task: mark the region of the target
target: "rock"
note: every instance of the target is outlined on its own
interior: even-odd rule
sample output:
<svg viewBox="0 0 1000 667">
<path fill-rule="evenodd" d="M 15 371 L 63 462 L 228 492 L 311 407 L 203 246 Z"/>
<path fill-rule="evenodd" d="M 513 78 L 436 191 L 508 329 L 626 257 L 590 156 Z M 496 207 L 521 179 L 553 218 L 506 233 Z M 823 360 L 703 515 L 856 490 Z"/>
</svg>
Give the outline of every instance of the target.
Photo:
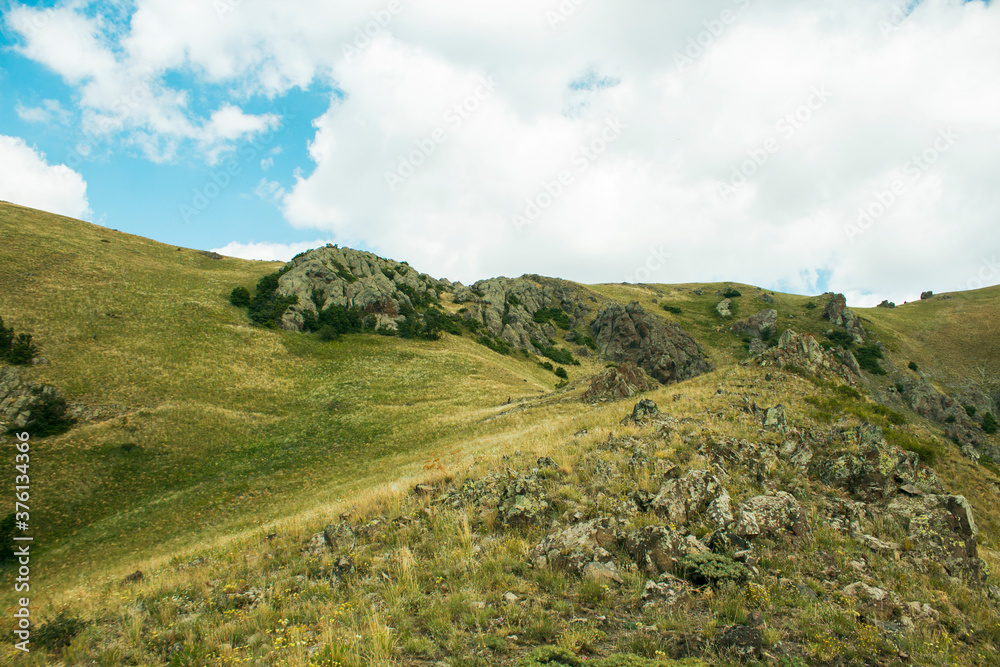
<svg viewBox="0 0 1000 667">
<path fill-rule="evenodd" d="M 886 308 L 891 309 L 896 307 L 896 304 L 887 300 L 883 300 L 882 302 L 877 305 L 877 307 L 882 308 Z"/>
<path fill-rule="evenodd" d="M 731 299 L 727 298 L 721 301 L 717 304 L 715 309 L 719 316 L 725 319 L 726 318 L 732 317 L 731 306 Z"/>
<path fill-rule="evenodd" d="M 846 307 L 846 297 L 842 294 L 834 294 L 830 299 L 823 313 L 823 317 L 828 320 L 836 326 L 843 327 L 846 331 L 852 335 L 857 343 L 863 343 L 865 338 L 865 333 L 860 321 L 854 312 L 850 310 Z"/>
<path fill-rule="evenodd" d="M 682 381 L 713 370 L 696 341 L 676 324 L 651 316 L 635 301 L 626 306 L 615 304 L 599 312 L 591 327 L 598 349 L 616 362 L 632 361 L 660 383 L 669 384 Z"/>
<path fill-rule="evenodd" d="M 583 568 L 581 573 L 584 578 L 589 578 L 601 582 L 611 582 L 622 585 L 623 581 L 613 561 L 610 560 L 605 563 L 591 562 L 586 564 Z"/>
<path fill-rule="evenodd" d="M 720 530 L 713 534 L 709 542 L 709 547 L 713 553 L 729 555 L 735 560 L 745 560 L 752 550 L 752 545 L 748 540 L 734 532 L 727 530 Z"/>
<path fill-rule="evenodd" d="M 0 368 L 0 424 L 8 429 L 24 430 L 41 438 L 45 435 L 64 432 L 76 421 L 68 412 L 68 406 L 60 391 L 53 386 L 27 381 L 23 379 L 17 368 L 4 366 Z"/>
<path fill-rule="evenodd" d="M 625 548 L 635 561 L 641 570 L 653 574 L 673 572 L 685 556 L 710 552 L 694 535 L 687 535 L 665 526 L 648 526 L 627 534 L 624 540 Z"/>
<path fill-rule="evenodd" d="M 757 297 L 763 302 L 769 304 L 774 304 L 776 301 L 773 296 L 767 293 L 763 293 Z"/>
<path fill-rule="evenodd" d="M 506 471 L 505 477 L 498 486 L 499 497 L 497 509 L 497 518 L 502 525 L 512 527 L 521 527 L 540 523 L 550 506 L 545 497 L 545 492 L 539 480 L 532 475 L 528 476 L 512 471 Z"/>
<path fill-rule="evenodd" d="M 774 407 L 765 409 L 763 417 L 763 426 L 765 429 L 778 430 L 785 430 L 786 426 L 786 416 L 784 406 L 780 404 Z"/>
<path fill-rule="evenodd" d="M 727 491 L 723 490 L 721 494 L 714 500 L 710 503 L 705 512 L 705 517 L 710 524 L 718 528 L 726 528 L 736 520 L 733 514 L 731 498 Z"/>
<path fill-rule="evenodd" d="M 433 486 L 425 484 L 417 484 L 414 488 L 415 495 L 422 497 L 429 497 L 433 496 L 435 492 L 435 488 Z"/>
<path fill-rule="evenodd" d="M 934 292 L 932 291 L 925 291 L 921 293 L 920 298 L 922 300 L 926 300 L 930 299 L 934 296 Z"/>
<path fill-rule="evenodd" d="M 590 386 L 581 398 L 586 401 L 613 400 L 624 398 L 630 398 L 636 395 L 656 388 L 659 385 L 632 361 L 624 361 L 616 366 L 606 369 L 591 379 Z"/>
<path fill-rule="evenodd" d="M 632 421 L 639 422 L 659 414 L 659 409 L 655 402 L 649 399 L 641 399 L 634 407 L 631 417 Z"/>
<path fill-rule="evenodd" d="M 326 544 L 331 550 L 340 550 L 349 551 L 353 550 L 356 544 L 356 535 L 350 524 L 346 522 L 339 522 L 341 523 L 327 525 L 323 532 L 323 537 Z"/>
<path fill-rule="evenodd" d="M 791 330 L 786 330 L 781 336 L 776 347 L 767 349 L 755 357 L 757 363 L 765 367 L 775 365 L 782 367 L 792 365 L 816 373 L 830 373 L 847 384 L 854 385 L 860 381 L 860 369 L 852 354 L 848 351 L 825 350 L 811 334 L 798 334 Z"/>
<path fill-rule="evenodd" d="M 745 625 L 735 625 L 724 629 L 716 636 L 716 646 L 720 653 L 726 653 L 731 654 L 741 660 L 760 659 L 762 655 L 763 637 L 762 631 L 758 628 Z"/>
<path fill-rule="evenodd" d="M 530 555 L 533 560 L 544 557 L 550 567 L 562 569 L 578 575 L 584 575 L 588 565 L 598 564 L 601 568 L 591 568 L 590 573 L 596 576 L 614 578 L 619 576 L 613 562 L 611 553 L 606 549 L 621 540 L 620 525 L 612 519 L 597 519 L 552 531 L 532 550 Z M 610 576 L 605 570 L 613 571 L 614 577 Z"/>
<path fill-rule="evenodd" d="M 757 496 L 742 503 L 739 508 L 740 517 L 733 531 L 739 535 L 752 538 L 759 537 L 780 538 L 791 535 L 800 538 L 806 538 L 811 534 L 806 513 L 792 495 L 786 492 L 779 492 L 775 495 Z"/>
<path fill-rule="evenodd" d="M 670 480 L 663 484 L 659 492 L 650 504 L 650 509 L 670 523 L 679 526 L 694 520 L 709 507 L 711 503 L 726 492 L 717 477 L 708 470 L 694 470 L 682 478 Z"/>
<path fill-rule="evenodd" d="M 929 495 L 919 497 L 895 496 L 885 509 L 900 520 L 907 534 L 908 547 L 907 556 L 915 555 L 930 558 L 940 563 L 951 576 L 959 577 L 977 585 L 983 580 L 983 563 L 979 557 L 976 538 L 978 531 L 971 507 L 965 497 L 945 494 Z"/>
<path fill-rule="evenodd" d="M 690 596 L 692 589 L 691 583 L 664 572 L 657 580 L 647 580 L 641 598 L 646 606 L 653 605 L 672 606 L 677 604 Z"/>
<path fill-rule="evenodd" d="M 143 573 L 138 570 L 131 574 L 130 574 L 123 578 L 122 583 L 127 585 L 141 581 L 144 577 Z"/>
<path fill-rule="evenodd" d="M 536 463 L 537 467 L 541 469 L 551 469 L 556 470 L 560 469 L 559 464 L 550 457 L 545 456 L 538 459 Z"/>
<path fill-rule="evenodd" d="M 777 311 L 773 309 L 764 309 L 749 318 L 736 322 L 730 329 L 735 333 L 748 335 L 752 338 L 762 339 L 767 338 L 775 334 L 778 315 Z"/>
<path fill-rule="evenodd" d="M 511 604 L 518 602 L 520 599 L 517 595 L 513 593 L 508 591 L 503 596 L 504 602 Z"/>
</svg>

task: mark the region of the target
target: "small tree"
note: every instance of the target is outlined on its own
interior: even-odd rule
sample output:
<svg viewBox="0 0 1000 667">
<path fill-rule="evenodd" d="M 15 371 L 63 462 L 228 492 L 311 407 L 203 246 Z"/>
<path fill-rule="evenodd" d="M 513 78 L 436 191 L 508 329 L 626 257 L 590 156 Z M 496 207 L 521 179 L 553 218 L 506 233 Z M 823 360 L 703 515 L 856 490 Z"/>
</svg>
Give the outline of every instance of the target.
<svg viewBox="0 0 1000 667">
<path fill-rule="evenodd" d="M 251 296 L 248 290 L 244 287 L 240 286 L 233 289 L 230 295 L 230 302 L 234 307 L 244 308 L 249 306 L 251 301 Z"/>
<path fill-rule="evenodd" d="M 555 371 L 555 375 L 560 378 L 565 380 L 568 379 L 568 374 L 564 367 L 558 367 Z"/>
<path fill-rule="evenodd" d="M 982 429 L 988 434 L 995 434 L 998 430 L 998 425 L 997 421 L 992 413 L 985 413 L 984 415 Z"/>
</svg>

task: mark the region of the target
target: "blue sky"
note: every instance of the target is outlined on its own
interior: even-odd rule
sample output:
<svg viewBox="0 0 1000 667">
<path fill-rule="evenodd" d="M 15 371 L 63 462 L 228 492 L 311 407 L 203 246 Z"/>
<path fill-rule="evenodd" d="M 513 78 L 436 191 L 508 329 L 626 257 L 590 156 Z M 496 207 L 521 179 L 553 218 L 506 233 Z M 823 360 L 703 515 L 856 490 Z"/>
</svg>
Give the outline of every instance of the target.
<svg viewBox="0 0 1000 667">
<path fill-rule="evenodd" d="M 639 0 L 377 1 L 257 0 L 66 0 L 5 4 L 0 43 L 0 197 L 170 243 L 256 258 L 284 258 L 328 240 L 407 261 L 429 273 L 462 281 L 532 272 L 589 282 L 672 282 L 733 280 L 802 293 L 842 290 L 856 306 L 917 298 L 922 290 L 948 291 L 1000 284 L 997 266 L 1000 154 L 1000 17 L 995 6 L 980 1 L 792 0 L 704 0 L 653 4 Z"/>
</svg>

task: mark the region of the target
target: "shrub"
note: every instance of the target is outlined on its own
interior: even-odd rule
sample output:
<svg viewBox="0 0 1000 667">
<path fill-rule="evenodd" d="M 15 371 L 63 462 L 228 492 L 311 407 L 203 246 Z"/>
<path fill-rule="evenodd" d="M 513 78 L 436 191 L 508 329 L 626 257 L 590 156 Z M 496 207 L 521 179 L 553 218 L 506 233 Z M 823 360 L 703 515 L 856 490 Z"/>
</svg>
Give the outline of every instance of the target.
<svg viewBox="0 0 1000 667">
<path fill-rule="evenodd" d="M 977 409 L 975 406 L 965 404 L 963 407 L 970 418 L 975 416 Z"/>
<path fill-rule="evenodd" d="M 807 309 L 812 310 L 816 308 L 817 308 L 817 304 L 814 302 L 808 302 L 803 306 Z"/>
<path fill-rule="evenodd" d="M 855 341 L 852 335 L 846 331 L 842 330 L 832 330 L 825 335 L 833 345 L 843 347 L 846 349 L 853 347 Z"/>
<path fill-rule="evenodd" d="M 887 375 L 887 371 L 879 364 L 879 360 L 884 358 L 882 351 L 875 345 L 858 346 L 854 351 L 855 356 L 861 368 L 866 371 L 874 375 Z"/>
<path fill-rule="evenodd" d="M 916 372 L 918 371 L 918 366 L 915 362 L 911 361 L 908 364 L 908 368 L 913 371 Z"/>
<path fill-rule="evenodd" d="M 564 380 L 568 380 L 568 374 L 566 370 L 562 367 L 558 367 L 555 371 L 555 375 L 560 378 Z"/>
<path fill-rule="evenodd" d="M 678 307 L 666 304 L 662 304 L 661 307 L 664 310 L 670 313 L 679 315 L 682 314 L 682 309 Z"/>
<path fill-rule="evenodd" d="M 551 362 L 546 361 L 544 362 L 540 362 L 539 364 L 542 368 L 551 372 L 554 372 L 555 368 Z"/>
<path fill-rule="evenodd" d="M 993 414 L 991 413 L 984 413 L 982 428 L 984 432 L 991 435 L 997 433 L 998 429 L 998 424 Z"/>
<path fill-rule="evenodd" d="M 729 288 L 723 292 L 723 298 L 735 298 L 743 296 L 740 291 L 734 288 Z"/>
<path fill-rule="evenodd" d="M 256 285 L 255 293 L 248 305 L 248 315 L 251 321 L 256 324 L 270 328 L 276 328 L 278 324 L 288 307 L 298 302 L 298 296 L 280 296 L 276 294 L 279 284 L 279 278 L 289 269 L 287 267 L 261 278 Z"/>
<path fill-rule="evenodd" d="M 907 433 L 896 430 L 888 430 L 884 432 L 884 437 L 889 444 L 897 446 L 905 450 L 913 452 L 917 454 L 923 463 L 929 465 L 933 465 L 938 459 L 940 452 L 936 444 L 925 442 Z"/>
<path fill-rule="evenodd" d="M 905 385 L 901 383 L 897 383 L 896 382 L 895 387 L 898 393 L 902 394 L 905 393 Z"/>
<path fill-rule="evenodd" d="M 0 320 L 0 360 L 16 365 L 28 365 L 37 354 L 38 350 L 32 342 L 32 335 L 23 333 L 15 335 L 13 328 L 8 328 L 3 325 L 2 317 Z"/>
<path fill-rule="evenodd" d="M 518 297 L 512 294 L 507 297 L 507 302 L 512 305 L 516 306 L 520 305 L 520 301 Z"/>
<path fill-rule="evenodd" d="M 682 576 L 698 586 L 709 585 L 716 586 L 723 582 L 731 582 L 735 584 L 742 584 L 749 580 L 749 572 L 745 565 L 735 562 L 729 557 L 722 554 L 707 553 L 686 556 L 680 563 L 680 568 Z"/>
<path fill-rule="evenodd" d="M 240 286 L 233 289 L 229 298 L 231 304 L 236 307 L 244 308 L 250 305 L 251 300 L 251 296 L 248 290 L 244 287 Z"/>
<path fill-rule="evenodd" d="M 44 393 L 35 407 L 30 410 L 30 417 L 23 427 L 9 427 L 8 432 L 12 433 L 16 431 L 27 431 L 37 437 L 43 437 L 62 434 L 69 430 L 76 420 L 67 416 L 67 405 L 65 399 L 57 396 L 53 393 Z"/>
<path fill-rule="evenodd" d="M 579 365 L 579 362 L 573 358 L 572 353 L 566 350 L 556 348 L 550 344 L 543 343 L 535 339 L 531 339 L 531 344 L 539 350 L 546 357 L 559 364 Z"/>
<path fill-rule="evenodd" d="M 570 322 L 568 314 L 564 312 L 561 308 L 551 307 L 553 308 L 542 308 L 536 311 L 533 315 L 534 321 L 538 323 L 546 323 L 551 322 L 561 329 L 568 330 L 570 327 Z"/>
<path fill-rule="evenodd" d="M 16 516 L 14 512 L 10 512 L 0 523 L 0 566 L 15 563 L 14 540 L 16 521 Z"/>
</svg>

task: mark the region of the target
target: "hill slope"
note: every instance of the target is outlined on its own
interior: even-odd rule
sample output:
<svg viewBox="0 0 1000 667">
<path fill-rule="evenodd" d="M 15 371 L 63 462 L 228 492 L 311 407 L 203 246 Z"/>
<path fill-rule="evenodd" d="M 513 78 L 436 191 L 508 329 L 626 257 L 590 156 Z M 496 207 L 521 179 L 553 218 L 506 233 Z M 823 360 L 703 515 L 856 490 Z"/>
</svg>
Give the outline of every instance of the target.
<svg viewBox="0 0 1000 667">
<path fill-rule="evenodd" d="M 133 664 L 410 664 L 515 664 L 534 646 L 557 643 L 576 653 L 717 656 L 716 630 L 763 621 L 768 652 L 785 641 L 787 664 L 851 663 L 858 655 L 843 648 L 878 629 L 879 664 L 895 664 L 892 651 L 920 656 L 921 664 L 971 664 L 997 647 L 995 602 L 987 600 L 1000 523 L 996 468 L 977 465 L 946 439 L 950 407 L 921 412 L 922 401 L 939 390 L 997 409 L 995 389 L 997 287 L 888 309 L 859 310 L 869 348 L 881 343 L 887 376 L 842 370 L 849 354 L 830 342 L 825 369 L 772 344 L 799 341 L 786 330 L 813 334 L 820 342 L 838 328 L 822 317 L 830 296 L 804 297 L 733 284 L 580 286 L 535 276 L 479 282 L 470 289 L 439 281 L 437 308 L 460 321 L 478 317 L 489 337 L 465 328 L 429 341 L 359 332 L 328 343 L 313 335 L 255 327 L 227 298 L 235 285 L 251 288 L 282 265 L 218 257 L 0 203 L 0 317 L 17 331 L 32 332 L 47 363 L 23 368 L 25 378 L 55 385 L 90 418 L 63 435 L 36 441 L 32 463 L 32 500 L 39 573 L 32 590 L 46 620 L 65 607 L 89 626 L 48 625 L 77 637 L 67 651 L 57 643 L 34 655 L 35 664 L 78 663 Z M 813 537 L 795 553 L 761 541 L 749 589 L 703 589 L 678 626 L 678 609 L 642 607 L 646 578 L 623 542 L 610 550 L 622 569 L 622 585 L 534 563 L 530 553 L 556 521 L 572 523 L 601 517 L 630 522 L 628 530 L 666 524 L 655 512 L 616 514 L 616 493 L 660 493 L 664 466 L 680 477 L 711 463 L 714 444 L 733 438 L 777 448 L 810 432 L 816 452 L 837 451 L 838 434 L 874 422 L 885 431 L 884 451 L 910 450 L 934 465 L 943 486 L 922 493 L 966 496 L 978 524 L 978 553 L 988 568 L 971 577 L 868 554 L 860 541 L 828 526 L 829 497 L 849 501 L 851 490 L 783 463 L 754 476 L 749 463 L 727 464 L 723 484 L 739 504 L 761 493 L 791 492 L 805 508 Z M 582 343 L 599 311 L 631 302 L 692 334 L 716 370 L 650 395 L 670 417 L 670 424 L 619 425 L 636 398 L 593 404 L 580 399 L 588 381 L 607 361 L 579 346 L 566 385 L 542 366 L 544 349 Z M 443 506 L 463 481 L 490 474 L 532 476 L 553 495 L 543 521 L 508 526 L 473 496 Z M 844 600 L 849 556 L 866 564 L 857 578 L 936 605 L 938 619 L 896 632 L 848 615 L 854 604 Z M 308 543 L 316 532 L 347 510 L 358 553 L 369 565 L 358 579 L 340 575 L 342 551 Z M 810 619 L 840 628 L 826 638 L 791 620 L 798 601 L 781 592 L 789 575 L 805 586 L 840 581 L 824 589 Z M 551 313 L 517 307 L 551 286 L 587 300 L 587 309 L 571 308 L 570 331 Z M 767 308 L 776 310 L 774 324 L 754 356 L 731 324 Z M 505 329 L 489 330 L 492 314 L 519 312 L 509 355 L 495 352 Z M 789 430 L 762 431 L 756 409 L 781 403 L 789 415 Z M 879 522 L 863 518 L 863 533 L 902 544 L 907 528 Z M 998 441 L 981 432 L 982 412 L 958 421 L 989 451 Z M 529 473 L 543 454 L 561 463 L 561 472 Z M 398 518 L 391 531 L 357 531 L 377 517 Z M 437 609 L 414 626 L 408 604 Z M 708 541 L 714 530 L 696 519 L 686 529 Z M 438 485 L 415 498 L 408 493 L 422 479 Z M 139 567 L 143 581 L 122 587 L 121 578 Z M 655 466 L 633 468 L 640 448 Z M 729 318 L 716 307 L 732 291 Z M 746 597 L 748 590 L 768 593 L 766 604 Z M 819 561 L 841 574 L 821 575 Z"/>
</svg>

